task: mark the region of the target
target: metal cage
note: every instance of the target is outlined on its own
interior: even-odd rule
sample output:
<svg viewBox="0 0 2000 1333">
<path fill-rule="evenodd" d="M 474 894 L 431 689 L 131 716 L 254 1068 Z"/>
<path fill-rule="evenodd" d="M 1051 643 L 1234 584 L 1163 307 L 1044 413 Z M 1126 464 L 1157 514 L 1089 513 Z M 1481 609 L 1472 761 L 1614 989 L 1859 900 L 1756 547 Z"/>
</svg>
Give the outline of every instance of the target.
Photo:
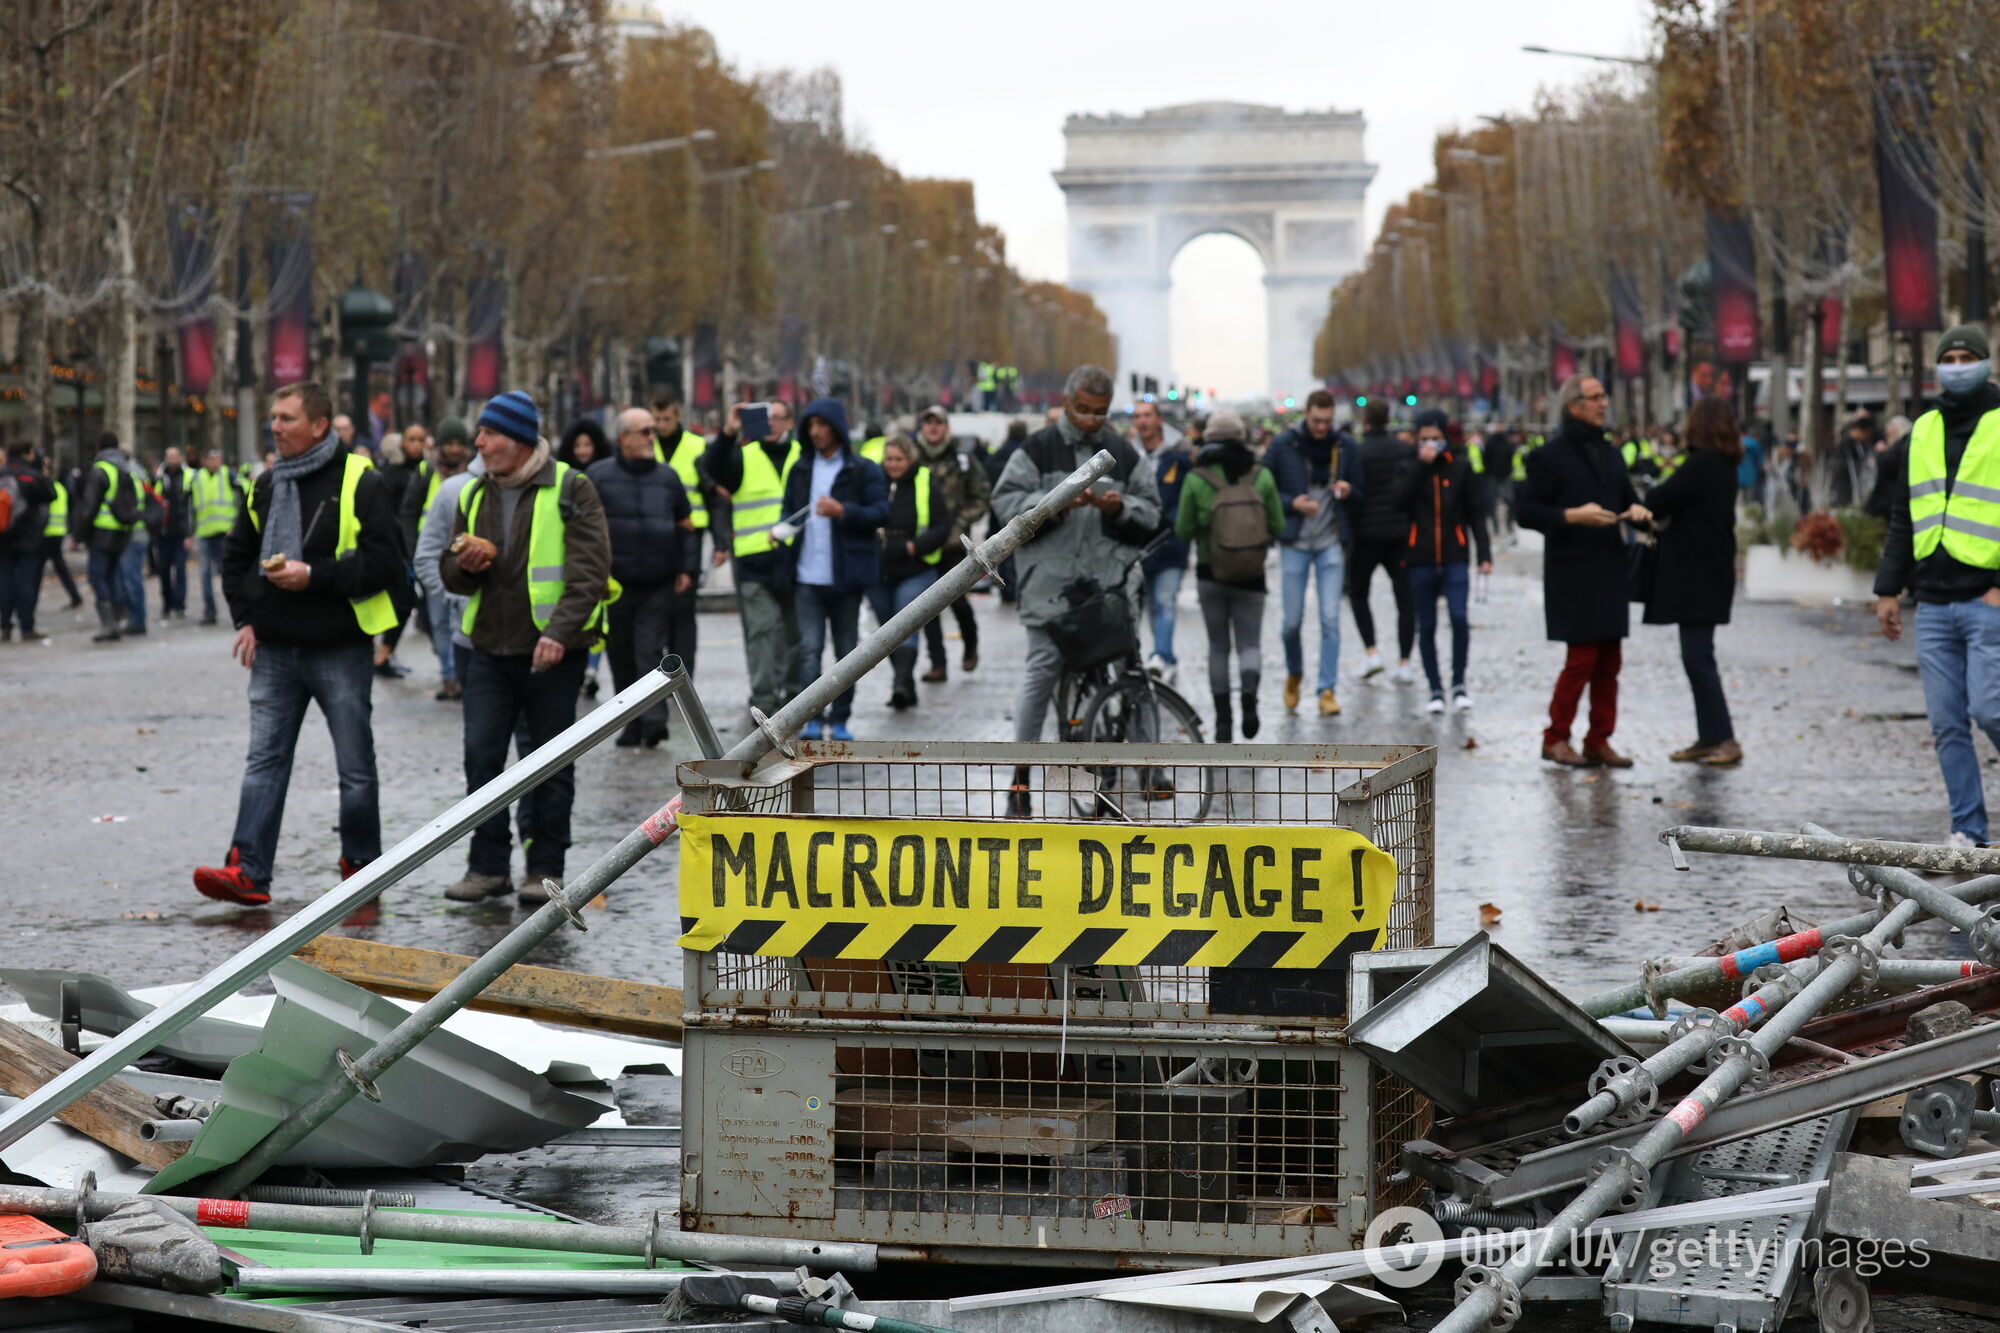
<svg viewBox="0 0 2000 1333">
<path fill-rule="evenodd" d="M 1308 1253 L 1356 1244 L 1375 1210 L 1416 1200 L 1415 1186 L 1398 1180 L 1400 1144 L 1429 1130 L 1430 1104 L 1344 1042 L 1347 977 L 1241 968 L 1075 966 L 787 958 L 687 953 L 682 1222 L 687 1229 L 872 1241 L 922 1248 L 934 1258 L 982 1262 L 1167 1266 L 1229 1256 Z M 1434 749 L 1390 746 L 1177 746 L 886 742 L 804 745 L 757 768 L 716 760 L 682 765 L 686 809 L 761 817 L 1002 819 L 1018 766 L 1030 767 L 1036 818 L 1167 825 L 1177 802 L 1138 794 L 1141 786 L 1202 795 L 1206 824 L 1338 826 L 1362 833 L 1396 860 L 1398 875 L 1383 949 L 1429 945 L 1432 933 Z"/>
</svg>

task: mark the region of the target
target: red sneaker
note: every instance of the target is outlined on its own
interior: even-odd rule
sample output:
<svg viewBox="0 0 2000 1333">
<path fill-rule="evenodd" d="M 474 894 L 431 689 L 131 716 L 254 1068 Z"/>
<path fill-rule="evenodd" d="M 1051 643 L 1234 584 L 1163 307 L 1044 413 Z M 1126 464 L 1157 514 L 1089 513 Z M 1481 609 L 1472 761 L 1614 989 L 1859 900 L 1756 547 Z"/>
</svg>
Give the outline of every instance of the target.
<svg viewBox="0 0 2000 1333">
<path fill-rule="evenodd" d="M 232 846 L 222 867 L 197 867 L 193 873 L 193 884 L 203 896 L 220 901 L 253 906 L 268 905 L 270 898 L 267 886 L 251 880 L 240 867 L 239 851 Z"/>
<path fill-rule="evenodd" d="M 341 925 L 351 927 L 369 927 L 378 924 L 381 912 L 379 899 L 372 899 L 344 918 Z M 343 856 L 338 863 L 341 881 L 345 881 L 363 868 Z"/>
<path fill-rule="evenodd" d="M 340 878 L 343 881 L 357 873 L 364 868 L 364 864 L 357 864 L 342 856 L 338 863 Z"/>
</svg>

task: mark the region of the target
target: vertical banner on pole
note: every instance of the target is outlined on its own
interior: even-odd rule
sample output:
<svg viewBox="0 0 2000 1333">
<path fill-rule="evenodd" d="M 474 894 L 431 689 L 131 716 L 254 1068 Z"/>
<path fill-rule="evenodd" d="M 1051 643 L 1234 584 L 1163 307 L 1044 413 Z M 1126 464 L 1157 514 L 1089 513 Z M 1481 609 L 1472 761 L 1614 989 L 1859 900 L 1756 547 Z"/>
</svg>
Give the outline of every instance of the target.
<svg viewBox="0 0 2000 1333">
<path fill-rule="evenodd" d="M 717 326 L 711 320 L 696 323 L 693 332 L 693 408 L 700 412 L 712 411 L 717 406 L 720 374 L 720 362 Z"/>
<path fill-rule="evenodd" d="M 392 276 L 393 297 L 397 314 L 397 324 L 402 336 L 395 363 L 393 381 L 402 418 L 408 419 L 418 415 L 416 400 L 420 395 L 427 407 L 422 415 L 428 416 L 430 389 L 427 351 L 423 336 L 429 324 L 427 267 L 424 256 L 405 248 L 397 255 Z"/>
<path fill-rule="evenodd" d="M 211 204 L 186 196 L 173 194 L 168 198 L 170 283 L 178 352 L 178 379 L 182 395 L 207 395 L 214 382 L 217 323 L 208 308 L 213 293 L 216 262 L 214 242 L 215 212 Z"/>
<path fill-rule="evenodd" d="M 309 191 L 283 194 L 276 199 L 267 252 L 268 265 L 267 390 L 311 379 L 312 284 L 313 272 L 310 219 L 314 197 Z"/>
<path fill-rule="evenodd" d="M 802 318 L 792 313 L 780 316 L 777 349 L 777 397 L 791 403 L 798 402 L 798 382 L 804 363 L 804 327 Z"/>
<path fill-rule="evenodd" d="M 483 400 L 499 394 L 503 372 L 503 342 L 506 293 L 502 252 L 488 249 L 483 255 L 479 272 L 468 286 L 467 345 L 464 396 L 469 400 Z"/>
<path fill-rule="evenodd" d="M 1844 357 L 1842 321 L 1844 280 L 1836 279 L 1824 291 L 1819 300 L 1819 350 L 1823 359 L 1836 364 Z M 1817 249 L 1815 266 L 1823 277 L 1839 273 L 1846 264 L 1846 237 L 1835 229 L 1821 234 Z"/>
<path fill-rule="evenodd" d="M 1755 245 L 1747 216 L 1726 217 L 1712 209 L 1706 215 L 1707 245 L 1711 271 L 1714 329 L 1717 355 L 1724 364 L 1739 365 L 1753 361 L 1762 349 L 1762 331 L 1757 299 Z"/>
<path fill-rule="evenodd" d="M 1642 377 L 1645 373 L 1644 321 L 1638 290 L 1628 273 L 1615 264 L 1611 267 L 1610 281 L 1616 372 L 1621 379 L 1630 380 Z"/>
<path fill-rule="evenodd" d="M 1884 59 L 1875 61 L 1875 162 L 1882 222 L 1886 316 L 1890 332 L 1918 332 L 1942 328 L 1937 240 L 1937 171 L 1926 61 Z"/>
<path fill-rule="evenodd" d="M 1552 322 L 1550 336 L 1550 374 L 1552 380 L 1558 387 L 1579 372 L 1579 361 L 1576 350 L 1567 338 L 1560 324 Z"/>
</svg>

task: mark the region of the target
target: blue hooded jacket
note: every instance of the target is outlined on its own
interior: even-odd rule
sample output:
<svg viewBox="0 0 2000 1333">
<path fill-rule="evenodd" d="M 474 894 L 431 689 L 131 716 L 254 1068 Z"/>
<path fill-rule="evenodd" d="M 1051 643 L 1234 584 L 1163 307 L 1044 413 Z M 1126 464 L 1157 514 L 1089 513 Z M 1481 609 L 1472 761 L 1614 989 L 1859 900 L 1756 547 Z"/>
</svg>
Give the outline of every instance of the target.
<svg viewBox="0 0 2000 1333">
<path fill-rule="evenodd" d="M 845 411 L 839 400 L 829 397 L 812 401 L 799 418 L 798 435 L 804 447 L 798 462 L 791 470 L 786 483 L 783 512 L 788 517 L 811 506 L 813 458 L 811 423 L 816 418 L 830 425 L 838 437 L 846 463 L 833 482 L 830 495 L 844 506 L 843 515 L 832 520 L 835 539 L 832 557 L 834 588 L 860 592 L 879 581 L 878 532 L 889 516 L 886 476 L 878 465 L 859 456 L 852 450 Z M 791 547 L 794 568 L 799 544 L 796 540 Z"/>
</svg>

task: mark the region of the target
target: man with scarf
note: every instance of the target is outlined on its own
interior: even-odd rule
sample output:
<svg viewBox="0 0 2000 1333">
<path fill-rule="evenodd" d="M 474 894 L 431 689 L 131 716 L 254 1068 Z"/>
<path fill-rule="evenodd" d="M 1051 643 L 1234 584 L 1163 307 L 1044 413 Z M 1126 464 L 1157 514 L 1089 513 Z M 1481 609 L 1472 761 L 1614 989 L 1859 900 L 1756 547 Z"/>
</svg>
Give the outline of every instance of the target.
<svg viewBox="0 0 2000 1333">
<path fill-rule="evenodd" d="M 1888 529 L 1875 580 L 1878 619 L 1887 638 L 1896 640 L 1902 631 L 1899 595 L 1907 589 L 1913 596 L 1916 653 L 1937 758 L 1946 787 L 1951 822 L 1948 845 L 1967 848 L 1988 842 L 1989 824 L 1972 722 L 2000 745 L 2000 387 L 1993 384 L 1987 335 L 1976 325 L 1961 325 L 1945 333 L 1937 345 L 1939 396 L 1935 406 L 1917 419 L 1908 438 L 1907 463 L 1887 479 Z"/>
<path fill-rule="evenodd" d="M 1335 429 L 1333 395 L 1323 388 L 1308 394 L 1303 421 L 1278 435 L 1268 447 L 1267 460 L 1286 518 L 1279 538 L 1282 606 L 1281 637 L 1286 659 L 1285 706 L 1289 712 L 1298 706 L 1304 674 L 1303 629 L 1307 586 L 1317 577 L 1319 638 L 1315 688 L 1322 716 L 1334 716 L 1340 711 L 1336 693 L 1341 633 L 1339 611 L 1346 579 L 1345 551 L 1355 540 L 1348 507 L 1363 502 L 1361 451 L 1354 441 Z"/>
<path fill-rule="evenodd" d="M 459 492 L 451 540 L 438 564 L 447 591 L 471 598 L 461 622 L 472 644 L 462 685 L 466 788 L 470 793 L 494 779 L 506 768 L 509 743 L 524 726 L 523 754 L 545 744 L 573 723 L 589 654 L 603 631 L 603 605 L 609 597 L 611 546 L 604 510 L 596 487 L 582 472 L 554 459 L 550 443 L 541 437 L 538 407 L 526 392 L 512 391 L 490 399 L 478 419 L 474 441 L 486 471 Z M 540 786 L 520 812 L 526 874 L 517 886 L 520 901 L 531 906 L 547 901 L 547 883 L 562 887 L 575 787 L 574 769 L 567 766 Z M 465 875 L 445 892 L 453 901 L 472 902 L 508 893 L 511 854 L 507 812 L 500 809 L 474 830 Z"/>
<path fill-rule="evenodd" d="M 205 897 L 249 905 L 266 904 L 298 736 L 309 702 L 318 704 L 332 735 L 340 793 L 340 877 L 344 879 L 381 854 L 379 788 L 372 732 L 372 639 L 397 621 L 389 590 L 403 579 L 404 556 L 394 503 L 373 470 L 344 451 L 331 427 L 331 400 L 323 387 L 309 382 L 282 387 L 273 396 L 269 421 L 278 461 L 259 477 L 228 535 L 223 562 L 224 591 L 236 631 L 232 653 L 250 672 L 250 738 L 234 834 L 223 866 L 196 868 L 194 885 Z"/>
</svg>

